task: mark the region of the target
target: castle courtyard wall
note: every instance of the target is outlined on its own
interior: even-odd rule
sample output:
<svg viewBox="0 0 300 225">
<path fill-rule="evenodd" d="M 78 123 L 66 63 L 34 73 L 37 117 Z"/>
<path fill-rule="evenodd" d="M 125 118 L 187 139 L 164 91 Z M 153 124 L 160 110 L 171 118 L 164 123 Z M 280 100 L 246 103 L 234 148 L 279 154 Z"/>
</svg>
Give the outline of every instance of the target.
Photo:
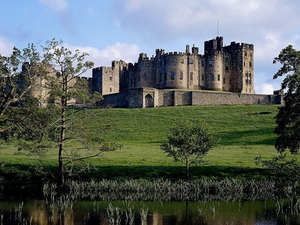
<svg viewBox="0 0 300 225">
<path fill-rule="evenodd" d="M 108 95 L 104 96 L 104 100 L 100 103 L 104 106 L 136 108 L 154 107 L 177 106 L 185 106 L 192 105 L 196 106 L 203 105 L 235 105 L 258 104 L 283 104 L 282 95 L 274 95 L 252 94 L 230 93 L 203 92 L 197 91 L 186 91 L 154 89 L 155 88 L 138 88 L 134 89 L 131 89 L 125 92 L 117 94 Z M 153 98 L 153 106 L 147 105 L 146 96 Z"/>
</svg>

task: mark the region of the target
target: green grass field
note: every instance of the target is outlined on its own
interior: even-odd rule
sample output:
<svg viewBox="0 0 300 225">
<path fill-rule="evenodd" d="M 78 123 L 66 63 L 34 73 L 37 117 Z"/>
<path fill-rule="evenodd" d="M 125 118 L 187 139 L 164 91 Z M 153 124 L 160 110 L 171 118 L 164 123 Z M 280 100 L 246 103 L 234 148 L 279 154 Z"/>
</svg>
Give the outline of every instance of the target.
<svg viewBox="0 0 300 225">
<path fill-rule="evenodd" d="M 206 157 L 207 162 L 199 166 L 192 167 L 191 174 L 196 177 L 202 174 L 216 176 L 244 173 L 244 171 L 249 171 L 246 173 L 254 173 L 260 170 L 260 166 L 255 165 L 254 158 L 260 155 L 265 159 L 270 159 L 277 154 L 274 147 L 276 136 L 273 132 L 275 127 L 275 122 L 274 118 L 278 110 L 278 106 L 274 105 L 243 105 L 235 106 L 223 105 L 221 106 L 193 106 L 150 108 L 144 109 L 125 109 L 121 108 L 107 109 L 91 109 L 98 119 L 98 121 L 89 121 L 92 129 L 99 130 L 99 135 L 109 142 L 116 142 L 124 147 L 113 152 L 106 153 L 103 158 L 92 159 L 93 164 L 101 169 L 93 175 L 101 177 L 120 177 L 124 176 L 139 177 L 154 177 L 165 176 L 173 177 L 178 174 L 184 175 L 184 168 L 182 164 L 178 162 L 173 162 L 172 158 L 168 158 L 160 149 L 160 144 L 167 141 L 166 134 L 169 128 L 175 125 L 181 115 L 196 123 L 200 120 L 204 121 L 210 125 L 220 139 L 218 146 L 209 152 Z M 8 164 L 34 165 L 38 162 L 32 157 L 28 157 L 25 153 L 18 152 L 16 147 L 11 144 L 2 143 L 0 151 L 0 158 Z M 45 165 L 55 166 L 57 157 L 55 148 L 47 153 L 47 156 L 44 160 Z M 100 134 L 102 125 L 113 124 L 112 128 L 103 134 Z"/>
</svg>

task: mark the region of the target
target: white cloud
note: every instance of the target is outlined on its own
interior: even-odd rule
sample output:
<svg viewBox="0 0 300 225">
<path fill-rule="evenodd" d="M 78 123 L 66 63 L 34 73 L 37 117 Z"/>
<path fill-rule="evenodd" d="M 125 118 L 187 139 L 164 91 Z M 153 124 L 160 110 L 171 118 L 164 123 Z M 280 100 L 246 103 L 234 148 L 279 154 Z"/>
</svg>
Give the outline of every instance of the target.
<svg viewBox="0 0 300 225">
<path fill-rule="evenodd" d="M 255 92 L 258 94 L 273 94 L 273 92 L 275 89 L 272 84 L 266 83 L 264 83 L 260 85 L 256 87 L 255 88 Z"/>
<path fill-rule="evenodd" d="M 68 8 L 68 1 L 66 0 L 39 0 L 40 3 L 45 5 L 49 7 L 53 10 L 56 11 L 60 11 L 64 10 Z"/>
<path fill-rule="evenodd" d="M 89 54 L 90 55 L 85 58 L 88 60 L 94 62 L 95 66 L 95 67 L 106 66 L 111 66 L 111 62 L 114 60 L 122 60 L 128 63 L 137 61 L 139 53 L 140 53 L 140 47 L 135 44 L 133 44 L 123 43 L 118 42 L 113 45 L 108 45 L 105 49 L 101 50 L 98 49 L 93 47 L 73 46 L 68 44 L 64 44 L 64 46 L 73 51 L 76 49 L 80 50 L 81 52 L 85 52 Z M 89 77 L 92 75 L 90 70 L 85 76 Z"/>
<path fill-rule="evenodd" d="M 13 43 L 6 38 L 2 36 L 0 36 L 0 54 L 5 56 L 9 56 L 12 52 L 14 45 Z"/>
<path fill-rule="evenodd" d="M 173 39 L 177 39 L 183 36 L 195 37 L 203 35 L 210 37 L 216 35 L 216 21 L 219 17 L 220 25 L 220 34 L 224 36 L 227 34 L 232 37 L 241 37 L 244 39 L 256 38 L 261 36 L 262 32 L 269 31 L 284 32 L 296 26 L 300 19 L 300 15 L 297 10 L 300 6 L 300 1 L 296 0 L 283 1 L 279 0 L 247 0 L 209 0 L 205 1 L 193 0 L 162 0 L 115 0 L 116 16 L 122 27 L 137 33 L 142 36 L 146 36 L 146 38 L 163 39 L 169 40 L 171 35 Z"/>
</svg>

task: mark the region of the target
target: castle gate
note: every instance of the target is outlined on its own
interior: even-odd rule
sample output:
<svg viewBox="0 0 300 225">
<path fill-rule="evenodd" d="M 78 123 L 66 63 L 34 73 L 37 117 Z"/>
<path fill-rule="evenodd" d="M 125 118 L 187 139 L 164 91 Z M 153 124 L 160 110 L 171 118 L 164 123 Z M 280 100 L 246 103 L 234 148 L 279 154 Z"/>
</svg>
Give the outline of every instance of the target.
<svg viewBox="0 0 300 225">
<path fill-rule="evenodd" d="M 145 97 L 145 108 L 155 107 L 154 106 L 154 96 L 153 98 L 151 94 L 147 94 Z"/>
</svg>

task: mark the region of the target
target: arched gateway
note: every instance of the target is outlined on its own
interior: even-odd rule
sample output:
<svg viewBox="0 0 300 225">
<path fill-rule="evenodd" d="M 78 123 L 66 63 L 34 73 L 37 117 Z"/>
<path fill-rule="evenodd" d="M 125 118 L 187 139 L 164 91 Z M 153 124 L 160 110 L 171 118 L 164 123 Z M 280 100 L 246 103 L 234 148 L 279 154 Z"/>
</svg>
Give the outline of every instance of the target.
<svg viewBox="0 0 300 225">
<path fill-rule="evenodd" d="M 154 107 L 154 96 L 153 98 L 151 94 L 147 94 L 145 97 L 145 108 L 149 108 Z"/>
</svg>

